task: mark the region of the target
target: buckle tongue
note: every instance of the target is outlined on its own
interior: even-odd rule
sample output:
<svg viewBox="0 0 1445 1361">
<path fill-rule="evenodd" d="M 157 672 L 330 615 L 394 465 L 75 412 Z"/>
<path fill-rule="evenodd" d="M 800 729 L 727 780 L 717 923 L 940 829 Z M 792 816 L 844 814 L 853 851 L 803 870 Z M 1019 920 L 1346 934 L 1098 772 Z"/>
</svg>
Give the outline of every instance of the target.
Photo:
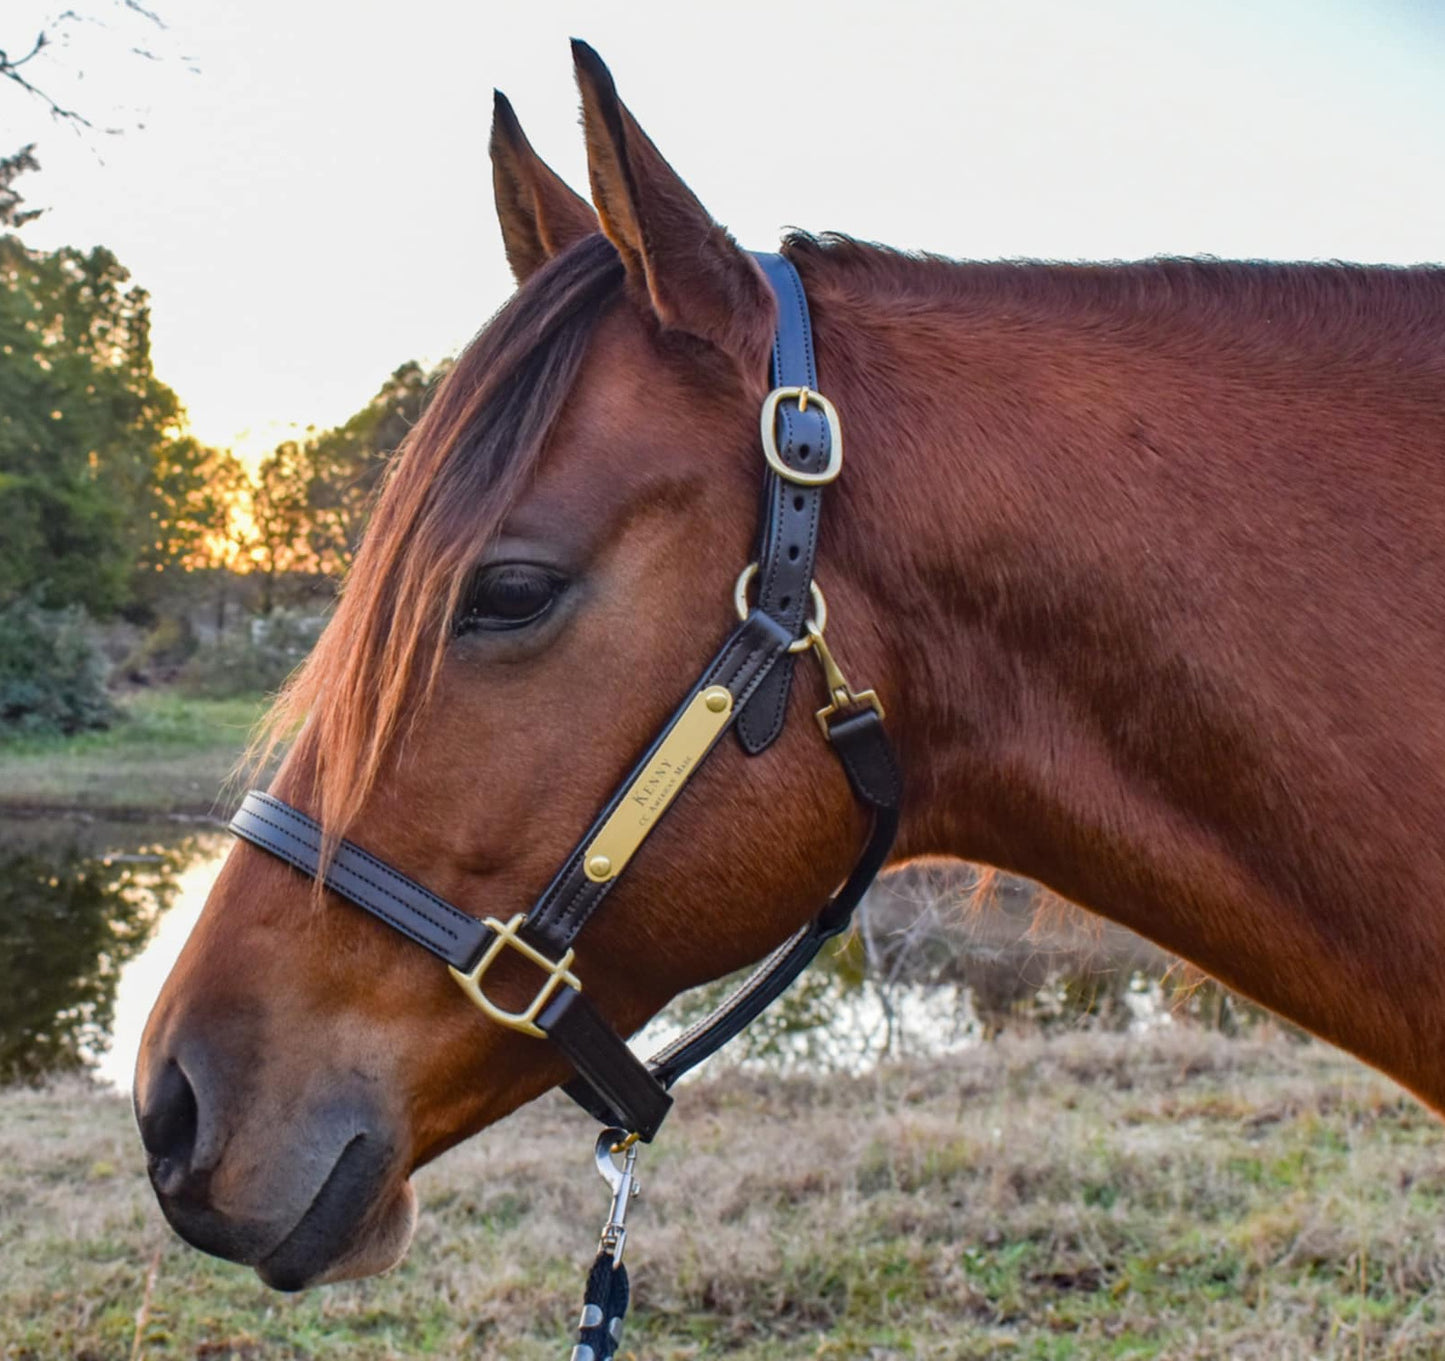
<svg viewBox="0 0 1445 1361">
<path fill-rule="evenodd" d="M 764 456 L 768 465 L 778 476 L 791 483 L 807 487 L 823 486 L 834 481 L 841 471 L 843 460 L 841 422 L 835 406 L 820 393 L 801 386 L 780 386 L 769 392 L 762 405 L 760 423 Z M 784 399 L 795 399 L 799 411 L 806 411 L 810 402 L 816 403 L 823 413 L 829 432 L 829 461 L 819 472 L 808 472 L 792 468 L 783 459 L 778 446 L 776 426 L 778 407 Z"/>
</svg>

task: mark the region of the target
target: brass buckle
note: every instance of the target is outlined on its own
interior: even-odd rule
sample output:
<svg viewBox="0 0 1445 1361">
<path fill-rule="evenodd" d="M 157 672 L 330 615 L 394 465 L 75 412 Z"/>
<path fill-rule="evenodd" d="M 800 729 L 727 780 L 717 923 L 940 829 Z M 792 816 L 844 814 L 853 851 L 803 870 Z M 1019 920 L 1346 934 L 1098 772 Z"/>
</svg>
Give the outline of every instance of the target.
<svg viewBox="0 0 1445 1361">
<path fill-rule="evenodd" d="M 743 569 L 736 581 L 734 589 L 734 606 L 739 619 L 746 622 L 749 614 L 748 593 L 749 586 L 759 570 L 759 564 L 753 561 Z M 826 601 L 818 583 L 814 580 L 809 583 L 814 609 L 814 618 L 807 623 L 810 630 L 815 626 L 821 631 L 826 625 L 828 615 Z M 790 653 L 797 654 L 808 650 L 814 643 L 806 632 L 802 637 L 795 639 L 787 649 Z"/>
<path fill-rule="evenodd" d="M 583 986 L 570 969 L 576 952 L 569 948 L 560 960 L 554 962 L 519 936 L 518 931 L 526 920 L 526 913 L 518 913 L 504 924 L 492 916 L 484 919 L 484 925 L 495 933 L 495 937 L 474 967 L 465 973 L 449 965 L 449 971 L 469 999 L 490 1019 L 506 1027 L 537 1038 L 545 1038 L 545 1033 L 534 1022 L 559 987 L 564 984 L 580 992 Z M 481 982 L 490 967 L 509 945 L 527 960 L 547 972 L 548 976 L 529 1005 L 521 1011 L 507 1011 L 493 1004 L 482 991 Z"/>
<path fill-rule="evenodd" d="M 840 418 L 834 405 L 821 394 L 804 387 L 786 386 L 773 389 L 764 400 L 761 411 L 761 433 L 764 456 L 768 466 L 784 480 L 801 486 L 823 486 L 837 479 L 842 467 L 843 449 Z M 777 445 L 776 420 L 778 406 L 785 399 L 796 399 L 799 411 L 805 411 L 810 402 L 816 402 L 823 412 L 828 426 L 830 438 L 829 462 L 825 468 L 815 473 L 796 470 L 784 463 Z"/>
<path fill-rule="evenodd" d="M 817 654 L 831 702 L 814 714 L 825 739 L 832 741 L 828 720 L 841 710 L 862 706 L 872 707 L 880 720 L 887 716 L 884 707 L 875 690 L 854 691 L 841 671 L 825 641 L 822 630 L 812 620 L 807 623 L 807 642 Z"/>
</svg>

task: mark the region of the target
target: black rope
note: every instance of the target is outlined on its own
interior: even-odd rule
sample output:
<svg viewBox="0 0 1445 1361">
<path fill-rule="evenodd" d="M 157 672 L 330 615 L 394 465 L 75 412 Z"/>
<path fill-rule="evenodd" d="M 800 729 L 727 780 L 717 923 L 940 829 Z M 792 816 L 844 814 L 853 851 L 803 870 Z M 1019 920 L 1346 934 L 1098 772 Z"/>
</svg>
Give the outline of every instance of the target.
<svg viewBox="0 0 1445 1361">
<path fill-rule="evenodd" d="M 622 1328 L 630 1298 L 627 1268 L 615 1260 L 611 1252 L 605 1249 L 599 1252 L 588 1275 L 582 1312 L 579 1322 L 576 1342 L 569 1361 L 612 1361 L 621 1338 Z"/>
</svg>

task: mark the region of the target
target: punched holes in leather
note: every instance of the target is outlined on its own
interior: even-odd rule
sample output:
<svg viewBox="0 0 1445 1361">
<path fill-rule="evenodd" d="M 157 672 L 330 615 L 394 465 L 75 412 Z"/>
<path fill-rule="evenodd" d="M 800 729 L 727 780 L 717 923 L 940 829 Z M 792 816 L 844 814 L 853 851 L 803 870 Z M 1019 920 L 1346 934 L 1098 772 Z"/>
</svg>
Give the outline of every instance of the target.
<svg viewBox="0 0 1445 1361">
<path fill-rule="evenodd" d="M 756 558 L 759 568 L 754 584 L 756 607 L 774 619 L 794 638 L 801 636 L 809 613 L 824 487 L 790 483 L 766 464 Z M 798 386 L 818 390 L 810 315 L 801 280 L 791 263 L 773 252 L 753 255 L 772 287 L 778 303 L 778 320 L 770 364 L 773 387 Z M 778 738 L 785 720 L 796 659 L 785 655 L 757 689 L 735 724 L 739 742 L 748 755 L 759 754 Z M 801 472 L 817 472 L 826 467 L 831 454 L 831 435 L 825 415 L 817 403 L 800 412 L 795 402 L 785 401 L 778 405 L 775 433 L 781 462 Z"/>
</svg>

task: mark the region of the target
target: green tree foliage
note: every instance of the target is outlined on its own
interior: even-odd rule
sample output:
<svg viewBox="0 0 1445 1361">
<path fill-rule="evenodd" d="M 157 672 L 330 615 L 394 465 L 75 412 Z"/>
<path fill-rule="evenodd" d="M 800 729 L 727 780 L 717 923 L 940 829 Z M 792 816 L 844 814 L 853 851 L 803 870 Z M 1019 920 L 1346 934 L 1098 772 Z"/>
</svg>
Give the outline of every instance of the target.
<svg viewBox="0 0 1445 1361">
<path fill-rule="evenodd" d="M 17 229 L 40 215 L 42 210 L 26 210 L 22 208 L 23 199 L 19 191 L 14 188 L 14 182 L 23 172 L 39 170 L 39 165 L 34 156 L 34 144 L 24 147 L 9 157 L 0 157 L 0 228 Z"/>
<path fill-rule="evenodd" d="M 368 404 L 342 425 L 304 443 L 299 451 L 306 521 L 306 545 L 311 569 L 329 576 L 340 576 L 350 564 L 375 495 L 389 460 L 418 419 L 442 370 L 428 374 L 414 361 L 399 366 Z"/>
<path fill-rule="evenodd" d="M 208 452 L 179 432 L 183 413 L 174 393 L 154 377 L 150 358 L 148 297 L 107 249 L 36 252 L 12 235 L 0 236 L 0 525 L 0 602 L 34 592 L 48 608 L 76 604 L 103 615 L 134 601 L 142 574 L 180 562 L 204 534 L 205 500 L 203 469 Z"/>
<path fill-rule="evenodd" d="M 247 556 L 263 579 L 262 612 L 269 614 L 276 603 L 281 580 L 291 573 L 338 580 L 350 565 L 375 496 L 390 460 L 422 413 L 430 393 L 446 370 L 445 364 L 429 373 L 414 361 L 400 365 L 363 409 L 336 428 L 280 444 L 256 469 L 249 492 L 250 543 Z"/>
<path fill-rule="evenodd" d="M 268 616 L 276 606 L 278 585 L 284 574 L 306 570 L 306 481 L 299 444 L 287 440 L 260 463 L 250 481 L 250 561 L 262 580 L 261 612 Z"/>
<path fill-rule="evenodd" d="M 368 404 L 342 425 L 302 442 L 291 455 L 296 496 L 304 524 L 304 550 L 300 559 L 307 570 L 338 578 L 349 566 L 388 462 L 419 418 L 434 387 L 444 373 L 445 366 L 429 373 L 411 360 L 396 369 Z"/>
</svg>

